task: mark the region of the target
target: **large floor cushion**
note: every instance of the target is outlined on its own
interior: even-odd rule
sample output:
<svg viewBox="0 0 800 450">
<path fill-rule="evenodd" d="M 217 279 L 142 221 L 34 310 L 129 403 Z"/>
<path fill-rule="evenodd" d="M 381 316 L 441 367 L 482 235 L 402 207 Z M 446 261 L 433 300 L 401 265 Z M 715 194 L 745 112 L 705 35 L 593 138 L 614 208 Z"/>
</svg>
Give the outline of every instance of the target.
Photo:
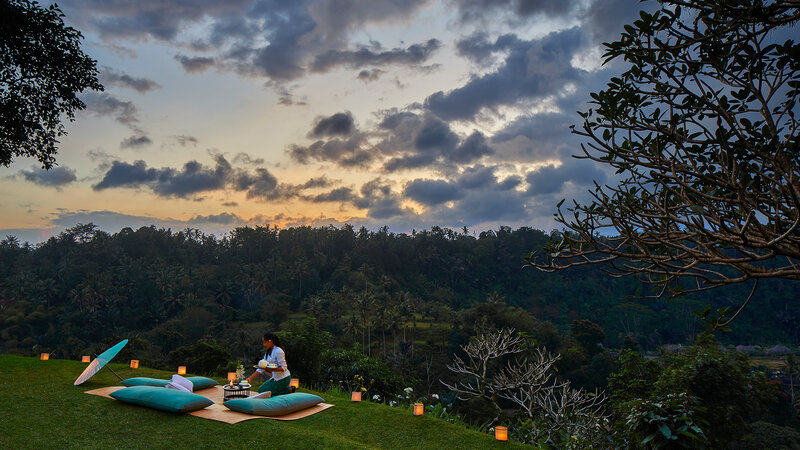
<svg viewBox="0 0 800 450">
<path fill-rule="evenodd" d="M 133 377 L 122 381 L 122 385 L 130 387 L 135 386 L 152 386 L 165 387 L 171 380 L 166 380 L 144 377 Z"/>
<path fill-rule="evenodd" d="M 215 386 L 219 384 L 218 382 L 212 379 L 200 376 L 194 376 L 190 377 L 185 377 L 192 382 L 193 386 L 193 390 L 197 391 L 198 390 L 209 388 Z"/>
<path fill-rule="evenodd" d="M 129 387 L 134 386 L 154 386 L 165 387 L 171 380 L 166 380 L 144 377 L 134 377 L 122 381 L 122 384 Z M 200 390 L 215 386 L 220 383 L 212 379 L 199 376 L 186 377 L 193 383 L 193 390 Z"/>
<path fill-rule="evenodd" d="M 145 406 L 164 411 L 179 413 L 191 412 L 212 405 L 213 401 L 201 395 L 182 391 L 153 386 L 132 386 L 112 392 L 110 396 L 118 400 L 128 403 Z"/>
<path fill-rule="evenodd" d="M 224 405 L 234 411 L 240 412 L 253 415 L 270 416 L 280 416 L 308 408 L 324 401 L 321 397 L 307 393 L 292 393 L 266 399 L 262 398 L 258 399 L 249 398 L 245 399 L 232 399 L 225 402 Z"/>
</svg>

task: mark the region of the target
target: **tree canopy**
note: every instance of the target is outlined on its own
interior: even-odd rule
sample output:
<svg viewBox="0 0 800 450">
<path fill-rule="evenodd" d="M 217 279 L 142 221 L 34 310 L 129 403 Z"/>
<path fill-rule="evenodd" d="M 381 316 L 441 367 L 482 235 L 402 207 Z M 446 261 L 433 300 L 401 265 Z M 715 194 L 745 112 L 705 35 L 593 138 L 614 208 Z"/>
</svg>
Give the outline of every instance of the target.
<svg viewBox="0 0 800 450">
<path fill-rule="evenodd" d="M 586 139 L 581 157 L 613 168 L 622 179 L 617 186 L 594 186 L 591 204 L 574 204 L 563 210 L 561 201 L 556 219 L 567 228 L 545 247 L 546 259 L 529 256 L 529 264 L 547 272 L 580 265 L 604 263 L 613 277 L 636 276 L 658 288 L 654 297 L 672 296 L 752 281 L 752 291 L 739 307 L 717 311 L 715 318 L 707 317 L 715 326 L 723 326 L 738 315 L 753 295 L 760 278 L 800 279 L 800 142 L 798 138 L 797 99 L 800 92 L 800 46 L 787 38 L 800 16 L 800 3 L 789 1 L 692 1 L 665 0 L 655 13 L 642 12 L 616 42 L 606 44 L 605 61 L 623 60 L 631 65 L 622 75 L 612 78 L 605 89 L 591 95 L 593 108 L 580 113 L 584 123 L 572 131 Z"/>
<path fill-rule="evenodd" d="M 46 170 L 55 164 L 57 138 L 65 133 L 61 115 L 65 114 L 69 120 L 74 120 L 75 111 L 85 109 L 85 104 L 75 95 L 85 89 L 103 90 L 103 86 L 98 82 L 96 63 L 80 49 L 81 33 L 63 23 L 63 15 L 56 4 L 43 9 L 36 1 L 24 0 L 11 0 L 0 3 L 0 165 L 9 166 L 15 156 L 35 157 Z"/>
</svg>

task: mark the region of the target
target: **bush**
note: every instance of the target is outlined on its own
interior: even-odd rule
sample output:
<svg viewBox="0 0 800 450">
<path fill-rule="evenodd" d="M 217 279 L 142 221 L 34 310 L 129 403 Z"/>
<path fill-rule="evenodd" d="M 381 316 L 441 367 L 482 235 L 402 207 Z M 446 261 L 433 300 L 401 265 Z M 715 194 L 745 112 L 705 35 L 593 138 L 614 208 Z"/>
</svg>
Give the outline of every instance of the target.
<svg viewBox="0 0 800 450">
<path fill-rule="evenodd" d="M 346 391 L 361 390 L 367 392 L 366 397 L 371 397 L 378 394 L 382 400 L 396 398 L 403 388 L 404 380 L 387 366 L 385 362 L 379 359 L 370 357 L 360 352 L 351 350 L 339 350 L 337 351 L 327 351 L 322 354 L 321 362 L 323 369 L 323 376 L 322 387 L 329 389 L 338 388 Z"/>
<path fill-rule="evenodd" d="M 202 342 L 181 347 L 169 353 L 168 359 L 173 369 L 179 365 L 183 365 L 187 367 L 188 372 L 204 375 L 213 376 L 225 376 L 232 359 L 230 352 L 222 347 L 214 343 Z"/>
<path fill-rule="evenodd" d="M 320 383 L 325 381 L 322 376 L 320 359 L 323 353 L 330 348 L 332 337 L 330 333 L 320 329 L 317 319 L 311 317 L 307 317 L 301 321 L 290 321 L 282 332 L 277 333 L 281 341 L 282 347 L 286 353 L 287 363 L 293 376 L 312 382 Z"/>
</svg>

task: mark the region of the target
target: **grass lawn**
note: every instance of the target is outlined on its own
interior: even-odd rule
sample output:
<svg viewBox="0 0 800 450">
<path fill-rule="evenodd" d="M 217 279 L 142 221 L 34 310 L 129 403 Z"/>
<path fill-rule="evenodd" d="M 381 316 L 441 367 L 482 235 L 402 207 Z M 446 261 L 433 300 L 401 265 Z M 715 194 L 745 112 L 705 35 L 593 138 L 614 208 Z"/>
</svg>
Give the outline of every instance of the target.
<svg viewBox="0 0 800 450">
<path fill-rule="evenodd" d="M 88 390 L 119 384 L 119 380 L 105 368 L 81 386 L 73 386 L 74 381 L 86 365 L 78 361 L 64 360 L 41 361 L 37 358 L 0 354 L 0 448 L 59 448 L 248 448 L 261 447 L 318 448 L 444 448 L 456 446 L 462 448 L 515 448 L 523 446 L 516 443 L 495 441 L 492 436 L 451 424 L 428 416 L 414 417 L 409 410 L 393 408 L 368 402 L 351 403 L 348 396 L 337 393 L 319 393 L 302 389 L 319 395 L 336 406 L 304 419 L 288 422 L 264 419 L 228 424 L 181 414 L 172 414 L 83 393 Z M 132 369 L 123 364 L 111 363 L 111 367 L 122 377 L 144 376 L 168 379 L 172 373 L 148 368 Z"/>
</svg>

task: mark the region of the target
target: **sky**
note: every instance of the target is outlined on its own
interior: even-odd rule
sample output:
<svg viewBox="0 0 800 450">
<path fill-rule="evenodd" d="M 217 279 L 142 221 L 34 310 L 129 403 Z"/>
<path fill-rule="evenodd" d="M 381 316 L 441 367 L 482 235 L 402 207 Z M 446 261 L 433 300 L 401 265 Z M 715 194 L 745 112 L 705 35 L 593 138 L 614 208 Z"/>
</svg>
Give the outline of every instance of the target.
<svg viewBox="0 0 800 450">
<path fill-rule="evenodd" d="M 559 227 L 552 218 L 560 199 L 587 201 L 593 183 L 610 183 L 614 175 L 592 162 L 571 157 L 580 153 L 581 140 L 570 132 L 593 93 L 623 69 L 619 64 L 601 65 L 602 43 L 614 40 L 625 24 L 633 21 L 644 4 L 634 0 L 67 0 L 58 3 L 68 24 L 83 33 L 82 49 L 97 62 L 104 92 L 85 91 L 79 95 L 86 105 L 60 139 L 57 167 L 45 172 L 34 159 L 17 158 L 8 168 L 0 166 L 0 237 L 15 235 L 22 241 L 39 242 L 76 224 L 92 222 L 107 232 L 150 225 L 180 230 L 191 227 L 219 236 L 238 226 L 352 226 L 406 232 L 438 226 L 477 232 L 502 226 L 538 228 L 547 231 Z"/>
</svg>

